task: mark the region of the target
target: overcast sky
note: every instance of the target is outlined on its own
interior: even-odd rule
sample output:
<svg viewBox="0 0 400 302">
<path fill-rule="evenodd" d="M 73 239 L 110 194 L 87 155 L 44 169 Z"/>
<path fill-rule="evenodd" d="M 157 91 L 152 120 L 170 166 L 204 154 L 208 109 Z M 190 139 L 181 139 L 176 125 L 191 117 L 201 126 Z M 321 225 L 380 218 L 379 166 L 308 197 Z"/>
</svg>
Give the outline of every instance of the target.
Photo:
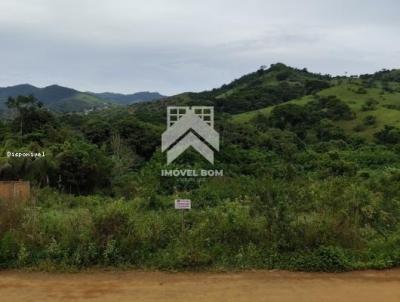
<svg viewBox="0 0 400 302">
<path fill-rule="evenodd" d="M 372 72 L 385 68 L 400 68 L 400 1 L 394 0 L 314 0 L 304 1 L 228 0 L 7 0 L 0 0 L 0 87 L 24 83 L 30 83 L 40 87 L 55 84 L 96 92 L 109 91 L 126 93 L 146 90 L 157 91 L 169 95 L 187 91 L 199 91 L 220 86 L 246 73 L 254 71 L 260 66 L 280 62 L 301 68 L 306 67 L 311 71 L 335 74 L 355 74 Z"/>
</svg>

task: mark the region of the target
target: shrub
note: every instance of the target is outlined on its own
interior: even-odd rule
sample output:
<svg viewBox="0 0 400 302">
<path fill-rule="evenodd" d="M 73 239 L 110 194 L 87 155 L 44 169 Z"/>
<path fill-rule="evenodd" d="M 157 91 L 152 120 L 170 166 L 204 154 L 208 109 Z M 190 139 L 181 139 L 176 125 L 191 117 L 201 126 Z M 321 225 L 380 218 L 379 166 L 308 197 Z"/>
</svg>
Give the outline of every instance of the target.
<svg viewBox="0 0 400 302">
<path fill-rule="evenodd" d="M 369 115 L 365 117 L 363 121 L 363 124 L 367 126 L 375 125 L 376 123 L 376 117 L 372 115 Z"/>
<path fill-rule="evenodd" d="M 369 99 L 362 105 L 361 110 L 364 111 L 371 111 L 376 109 L 378 104 L 380 103 L 374 99 L 371 98 Z"/>
<path fill-rule="evenodd" d="M 315 250 L 306 254 L 295 257 L 293 260 L 292 268 L 296 270 L 309 271 L 337 272 L 347 271 L 347 270 L 351 269 L 350 259 L 348 258 L 343 250 L 337 247 L 326 246 L 322 246 Z"/>
</svg>

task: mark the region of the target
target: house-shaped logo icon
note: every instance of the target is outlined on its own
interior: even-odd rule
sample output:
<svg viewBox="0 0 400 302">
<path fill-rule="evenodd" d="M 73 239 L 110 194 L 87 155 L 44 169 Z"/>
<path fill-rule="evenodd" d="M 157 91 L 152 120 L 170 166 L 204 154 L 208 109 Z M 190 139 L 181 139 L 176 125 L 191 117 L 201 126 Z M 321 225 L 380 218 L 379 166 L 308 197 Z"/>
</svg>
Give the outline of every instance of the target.
<svg viewBox="0 0 400 302">
<path fill-rule="evenodd" d="M 167 151 L 167 164 L 169 164 L 175 160 L 178 156 L 191 146 L 212 164 L 214 163 L 214 153 L 213 149 L 219 151 L 219 134 L 214 128 L 214 112 L 213 107 L 207 106 L 194 106 L 190 107 L 184 106 L 167 107 L 167 129 L 162 135 L 162 152 Z"/>
</svg>

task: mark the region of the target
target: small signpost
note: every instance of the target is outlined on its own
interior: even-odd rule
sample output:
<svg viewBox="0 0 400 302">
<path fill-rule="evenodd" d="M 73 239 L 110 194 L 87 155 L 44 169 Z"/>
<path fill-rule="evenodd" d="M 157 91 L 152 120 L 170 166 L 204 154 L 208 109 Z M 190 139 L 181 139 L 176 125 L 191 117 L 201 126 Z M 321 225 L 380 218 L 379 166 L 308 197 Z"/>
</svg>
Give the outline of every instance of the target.
<svg viewBox="0 0 400 302">
<path fill-rule="evenodd" d="M 181 210 L 182 215 L 181 216 L 182 234 L 183 236 L 184 232 L 184 210 L 190 210 L 191 208 L 191 200 L 189 199 L 176 199 L 175 202 L 175 209 L 180 210 Z"/>
<path fill-rule="evenodd" d="M 191 208 L 191 200 L 187 199 L 176 199 L 175 202 L 175 209 L 182 210 L 190 210 Z"/>
</svg>

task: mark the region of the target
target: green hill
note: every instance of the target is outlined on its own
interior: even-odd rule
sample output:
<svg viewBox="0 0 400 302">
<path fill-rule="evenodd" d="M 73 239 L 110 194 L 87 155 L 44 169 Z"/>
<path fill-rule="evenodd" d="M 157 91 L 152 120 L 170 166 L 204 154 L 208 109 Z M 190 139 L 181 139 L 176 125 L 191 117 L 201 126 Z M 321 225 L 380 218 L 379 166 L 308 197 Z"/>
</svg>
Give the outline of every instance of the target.
<svg viewBox="0 0 400 302">
<path fill-rule="evenodd" d="M 105 100 L 114 102 L 118 104 L 125 105 L 127 105 L 140 102 L 160 100 L 161 99 L 167 97 L 157 92 L 151 92 L 146 91 L 142 92 L 139 92 L 131 94 L 109 93 L 111 92 L 99 93 L 89 93 L 89 94 L 102 99 Z"/>
<path fill-rule="evenodd" d="M 5 103 L 9 97 L 15 97 L 19 95 L 27 96 L 28 95 L 33 95 L 48 108 L 58 112 L 80 112 L 93 109 L 102 109 L 117 105 L 125 105 L 138 102 L 158 100 L 165 97 L 156 92 L 140 92 L 126 95 L 115 93 L 101 93 L 83 92 L 73 89 L 57 85 L 53 85 L 42 88 L 40 88 L 27 84 L 22 84 L 22 85 L 0 88 L 0 111 L 5 111 L 6 109 Z"/>
<path fill-rule="evenodd" d="M 334 123 L 351 133 L 356 133 L 369 138 L 377 131 L 381 129 L 386 125 L 400 127 L 400 82 L 396 82 L 391 78 L 388 80 L 383 79 L 379 76 L 362 76 L 359 78 L 337 78 L 330 81 L 331 87 L 322 90 L 313 95 L 307 95 L 287 101 L 283 104 L 291 104 L 304 105 L 313 100 L 317 96 L 335 96 L 347 104 L 355 114 L 355 118 L 347 121 L 338 121 Z M 275 107 L 280 105 L 275 105 L 235 115 L 234 120 L 238 122 L 249 122 L 256 116 L 260 114 L 268 116 Z M 375 120 L 369 126 L 365 119 Z M 399 70 L 393 70 L 387 74 L 397 74 Z"/>
<path fill-rule="evenodd" d="M 309 72 L 305 69 L 292 68 L 281 63 L 272 64 L 269 68 L 261 68 L 257 71 L 244 76 L 218 88 L 198 93 L 185 93 L 167 98 L 156 102 L 136 104 L 130 108 L 148 122 L 164 123 L 166 107 L 170 105 L 183 105 L 188 106 L 199 105 L 214 106 L 217 112 L 227 114 L 232 114 L 234 122 L 249 122 L 256 116 L 260 114 L 268 116 L 273 109 L 282 104 L 289 104 L 304 105 L 318 97 L 334 96 L 348 105 L 355 115 L 353 119 L 333 121 L 335 125 L 345 130 L 348 134 L 361 136 L 369 139 L 386 125 L 400 127 L 400 70 L 383 70 L 375 73 L 349 77 L 333 77 L 329 75 L 323 75 Z"/>
<path fill-rule="evenodd" d="M 322 75 L 308 72 L 306 69 L 298 69 L 287 66 L 281 63 L 271 65 L 268 69 L 261 67 L 258 71 L 251 73 L 231 82 L 230 84 L 224 85 L 219 88 L 196 94 L 188 94 L 189 99 L 202 100 L 206 100 L 214 105 L 218 111 L 235 114 L 278 104 L 286 102 L 293 99 L 317 92 L 330 86 L 329 80 L 332 78 L 328 75 Z"/>
<path fill-rule="evenodd" d="M 318 74 L 309 72 L 305 69 L 299 69 L 287 66 L 282 63 L 276 63 L 267 68 L 263 66 L 258 70 L 234 80 L 230 83 L 214 89 L 197 93 L 188 92 L 166 98 L 156 102 L 148 103 L 135 104 L 131 107 L 143 116 L 152 117 L 147 119 L 152 121 L 161 121 L 165 115 L 166 106 L 176 105 L 187 106 L 214 106 L 216 111 L 222 113 L 235 114 L 242 113 L 282 103 L 314 93 L 326 88 L 330 87 L 331 76 Z"/>
<path fill-rule="evenodd" d="M 113 102 L 104 100 L 98 97 L 69 88 L 57 85 L 53 85 L 42 88 L 39 88 L 28 84 L 24 84 L 4 88 L 0 88 L 0 109 L 6 109 L 5 103 L 9 97 L 15 97 L 19 95 L 33 95 L 47 107 L 55 111 L 62 112 L 77 112 L 95 108 L 101 108 L 110 106 Z"/>
</svg>

